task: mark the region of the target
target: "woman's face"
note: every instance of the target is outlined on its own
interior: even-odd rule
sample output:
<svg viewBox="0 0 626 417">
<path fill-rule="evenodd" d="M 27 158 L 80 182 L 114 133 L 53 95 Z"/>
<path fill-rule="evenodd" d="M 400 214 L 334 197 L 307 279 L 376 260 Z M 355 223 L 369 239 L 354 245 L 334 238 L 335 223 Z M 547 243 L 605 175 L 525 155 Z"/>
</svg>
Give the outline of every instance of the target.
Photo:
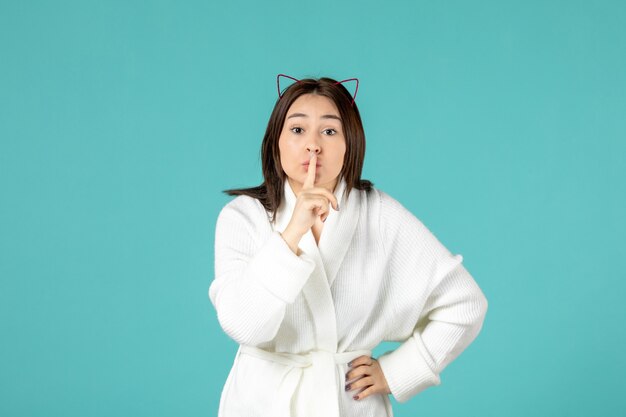
<svg viewBox="0 0 626 417">
<path fill-rule="evenodd" d="M 282 168 L 287 175 L 292 189 L 297 196 L 307 175 L 310 151 L 317 152 L 317 157 L 315 186 L 325 188 L 333 192 L 342 168 L 346 145 L 342 124 L 339 113 L 333 101 L 327 97 L 313 94 L 304 94 L 294 101 L 288 111 L 278 142 Z"/>
</svg>

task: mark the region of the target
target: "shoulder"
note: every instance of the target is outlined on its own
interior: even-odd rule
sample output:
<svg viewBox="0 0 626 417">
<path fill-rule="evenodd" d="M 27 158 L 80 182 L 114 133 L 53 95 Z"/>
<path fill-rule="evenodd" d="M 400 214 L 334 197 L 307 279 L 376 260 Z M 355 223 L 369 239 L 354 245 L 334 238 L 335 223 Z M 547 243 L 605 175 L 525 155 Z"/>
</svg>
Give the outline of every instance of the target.
<svg viewBox="0 0 626 417">
<path fill-rule="evenodd" d="M 383 209 L 399 209 L 401 208 L 406 209 L 398 200 L 386 192 L 376 186 L 372 186 L 369 191 L 362 191 L 366 197 L 369 205 L 373 208 L 377 207 Z"/>
<path fill-rule="evenodd" d="M 378 210 L 377 214 L 379 231 L 385 246 L 392 246 L 395 244 L 405 245 L 416 249 L 424 246 L 435 247 L 442 246 L 438 239 L 430 229 L 406 206 L 397 199 L 384 191 L 378 189 L 374 192 L 377 197 Z"/>
<path fill-rule="evenodd" d="M 260 222 L 264 222 L 268 220 L 268 214 L 267 212 L 259 200 L 247 195 L 238 195 L 223 206 L 218 215 L 217 223 L 240 223 L 240 226 L 246 225 L 251 226 L 258 226 Z"/>
<path fill-rule="evenodd" d="M 370 205 L 374 212 L 378 213 L 379 220 L 382 226 L 388 227 L 395 223 L 416 222 L 422 224 L 420 220 L 404 205 L 400 201 L 381 189 L 373 187 L 369 193 L 368 200 Z"/>
<path fill-rule="evenodd" d="M 393 207 L 402 206 L 402 204 L 396 199 L 386 192 L 378 188 L 371 188 L 374 192 L 374 196 L 376 196 L 377 202 L 381 207 L 387 207 L 391 206 Z"/>
<path fill-rule="evenodd" d="M 403 271 L 412 276 L 416 270 L 426 268 L 437 282 L 449 271 L 459 263 L 463 261 L 463 255 L 452 253 L 421 220 L 406 207 L 395 198 L 381 190 L 377 190 L 380 208 L 379 221 L 379 234 L 382 240 L 382 246 L 384 253 L 392 259 L 392 265 L 397 268 L 396 271 Z"/>
</svg>

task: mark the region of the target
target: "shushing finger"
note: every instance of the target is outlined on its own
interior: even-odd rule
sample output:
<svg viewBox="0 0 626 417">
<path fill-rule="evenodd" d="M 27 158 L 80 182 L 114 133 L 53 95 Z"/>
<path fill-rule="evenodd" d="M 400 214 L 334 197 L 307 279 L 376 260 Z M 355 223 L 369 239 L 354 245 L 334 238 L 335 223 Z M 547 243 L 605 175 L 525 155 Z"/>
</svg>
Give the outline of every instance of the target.
<svg viewBox="0 0 626 417">
<path fill-rule="evenodd" d="M 316 170 L 317 156 L 313 151 L 310 155 L 309 166 L 308 165 L 307 177 L 304 184 L 303 183 L 303 188 L 307 189 L 309 188 L 313 188 L 314 186 L 316 174 Z"/>
</svg>

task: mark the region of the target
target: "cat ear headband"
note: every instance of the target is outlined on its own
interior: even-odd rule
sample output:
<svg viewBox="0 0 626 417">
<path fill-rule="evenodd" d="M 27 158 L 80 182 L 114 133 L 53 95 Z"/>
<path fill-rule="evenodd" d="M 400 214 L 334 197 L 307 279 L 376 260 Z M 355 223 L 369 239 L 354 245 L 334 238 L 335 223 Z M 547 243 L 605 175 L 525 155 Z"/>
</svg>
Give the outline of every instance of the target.
<svg viewBox="0 0 626 417">
<path fill-rule="evenodd" d="M 357 78 L 351 78 L 336 82 L 335 85 L 343 83 L 349 81 L 356 81 L 356 88 L 353 97 L 351 105 L 353 105 L 355 100 L 358 89 L 359 82 Z M 283 74 L 278 74 L 277 77 L 277 85 L 279 98 L 283 98 L 282 97 L 280 86 L 280 76 L 284 77 L 289 78 L 297 82 L 301 81 L 293 77 Z"/>
</svg>

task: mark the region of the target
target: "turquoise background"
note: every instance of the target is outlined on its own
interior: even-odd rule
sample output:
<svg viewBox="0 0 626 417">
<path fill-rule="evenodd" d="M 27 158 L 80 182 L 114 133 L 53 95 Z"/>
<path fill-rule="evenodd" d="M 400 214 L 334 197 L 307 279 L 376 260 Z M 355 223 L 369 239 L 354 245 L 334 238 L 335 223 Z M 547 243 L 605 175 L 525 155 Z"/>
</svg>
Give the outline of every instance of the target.
<svg viewBox="0 0 626 417">
<path fill-rule="evenodd" d="M 213 416 L 237 346 L 220 328 L 206 292 L 213 278 L 214 225 L 220 208 L 231 199 L 220 190 L 261 183 L 260 144 L 276 95 L 275 74 L 361 79 L 357 100 L 364 122 L 368 146 L 363 176 L 404 204 L 453 252 L 459 253 L 491 303 L 484 327 L 476 341 L 442 373 L 442 385 L 428 389 L 405 404 L 393 403 L 396 416 L 626 416 L 624 389 L 626 332 L 625 320 L 626 190 L 626 3 L 618 1 L 502 1 L 310 2 L 40 1 L 24 2 L 1 0 L 0 7 L 0 407 L 1 416 Z M 375 351 L 377 355 L 396 345 L 384 344 Z"/>
</svg>

